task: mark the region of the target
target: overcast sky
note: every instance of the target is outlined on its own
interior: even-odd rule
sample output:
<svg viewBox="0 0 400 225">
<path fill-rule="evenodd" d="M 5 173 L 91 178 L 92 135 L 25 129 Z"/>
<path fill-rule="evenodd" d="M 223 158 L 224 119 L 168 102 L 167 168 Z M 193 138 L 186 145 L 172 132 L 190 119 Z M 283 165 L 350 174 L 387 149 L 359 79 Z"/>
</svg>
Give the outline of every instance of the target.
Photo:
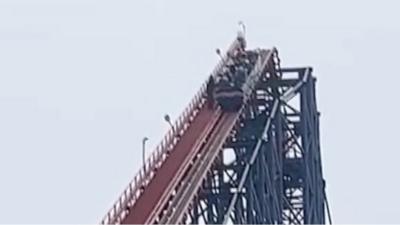
<svg viewBox="0 0 400 225">
<path fill-rule="evenodd" d="M 162 117 L 167 112 L 174 118 L 181 112 L 217 62 L 215 47 L 226 49 L 235 36 L 239 19 L 246 23 L 249 47 L 278 47 L 283 66 L 313 66 L 317 80 L 317 95 L 321 119 L 321 131 L 323 166 L 334 221 L 338 223 L 399 223 L 400 201 L 398 126 L 400 125 L 398 92 L 399 82 L 400 23 L 399 4 L 382 1 L 371 3 L 364 1 L 330 1 L 336 4 L 321 1 L 296 3 L 283 1 L 220 1 L 206 0 L 194 2 L 184 1 L 158 1 L 30 0 L 2 0 L 0 7 L 0 223 L 98 223 L 141 165 L 141 140 L 144 135 L 150 137 L 149 150 L 160 141 L 168 127 Z"/>
</svg>

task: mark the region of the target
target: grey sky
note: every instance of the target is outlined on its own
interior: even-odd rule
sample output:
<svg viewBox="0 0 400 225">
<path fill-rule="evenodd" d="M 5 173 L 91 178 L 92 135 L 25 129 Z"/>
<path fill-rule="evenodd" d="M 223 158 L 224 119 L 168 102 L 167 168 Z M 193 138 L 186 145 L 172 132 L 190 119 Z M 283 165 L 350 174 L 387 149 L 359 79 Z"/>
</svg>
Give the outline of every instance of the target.
<svg viewBox="0 0 400 225">
<path fill-rule="evenodd" d="M 249 46 L 266 47 L 277 46 L 284 66 L 313 66 L 318 79 L 317 94 L 321 118 L 322 151 L 331 207 L 335 221 L 339 223 L 398 223 L 400 183 L 397 178 L 400 167 L 396 126 L 400 124 L 398 100 L 398 54 L 400 50 L 400 25 L 399 4 L 394 2 L 334 1 L 336 4 L 319 1 L 295 3 L 287 1 L 197 1 L 116 1 L 64 0 L 60 1 L 2 0 L 0 7 L 0 223 L 94 223 L 98 222 L 133 176 L 141 164 L 140 155 L 141 138 L 145 135 L 150 138 L 149 148 L 157 144 L 168 127 L 162 117 L 167 112 L 176 118 L 217 62 L 215 47 L 226 48 L 235 36 L 238 20 L 246 21 Z"/>
</svg>

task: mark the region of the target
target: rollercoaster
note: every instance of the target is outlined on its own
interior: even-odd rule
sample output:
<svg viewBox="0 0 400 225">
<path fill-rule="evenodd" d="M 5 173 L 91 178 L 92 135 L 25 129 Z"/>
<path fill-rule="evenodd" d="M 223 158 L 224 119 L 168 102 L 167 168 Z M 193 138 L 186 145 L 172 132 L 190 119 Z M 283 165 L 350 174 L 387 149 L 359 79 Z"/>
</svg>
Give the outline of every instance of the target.
<svg viewBox="0 0 400 225">
<path fill-rule="evenodd" d="M 246 49 L 245 38 L 240 33 L 227 50 L 209 77 L 185 109 L 133 179 L 103 218 L 100 224 L 217 224 L 236 223 L 273 224 L 326 224 L 326 213 L 330 219 L 325 190 L 325 181 L 323 177 L 319 137 L 319 114 L 317 110 L 315 91 L 315 78 L 311 67 L 289 68 L 281 68 L 277 49 Z"/>
</svg>

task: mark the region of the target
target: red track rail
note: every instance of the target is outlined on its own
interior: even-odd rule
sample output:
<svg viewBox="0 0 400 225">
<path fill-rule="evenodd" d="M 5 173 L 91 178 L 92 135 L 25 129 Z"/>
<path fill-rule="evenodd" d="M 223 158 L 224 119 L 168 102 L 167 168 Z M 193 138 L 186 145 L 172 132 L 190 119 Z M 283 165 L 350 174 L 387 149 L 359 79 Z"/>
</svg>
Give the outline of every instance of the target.
<svg viewBox="0 0 400 225">
<path fill-rule="evenodd" d="M 158 170 L 155 176 L 144 191 L 141 197 L 132 208 L 130 213 L 121 223 L 134 224 L 145 224 L 155 216 L 162 208 L 171 193 L 180 180 L 190 161 L 194 157 L 201 146 L 203 141 L 211 129 L 213 128 L 217 118 L 214 118 L 214 111 L 206 108 L 208 107 L 204 107 L 198 114 L 188 129 L 183 135 L 167 159 Z"/>
<path fill-rule="evenodd" d="M 232 113 L 221 113 L 221 116 L 214 129 L 210 132 L 210 136 L 207 141 L 207 142 L 200 151 L 200 156 L 193 161 L 193 165 L 187 173 L 187 175 L 181 180 L 184 184 L 178 189 L 167 210 L 163 214 L 158 223 L 165 224 L 175 224 L 179 223 L 194 195 L 196 195 L 197 191 L 203 180 L 210 166 L 214 162 L 216 157 L 224 142 L 229 135 L 238 117 L 239 112 Z M 155 221 L 150 221 L 148 222 L 152 223 Z"/>
<path fill-rule="evenodd" d="M 204 102 L 205 82 L 199 91 L 195 96 L 188 106 L 174 124 L 174 128 L 170 130 L 146 162 L 144 166 L 134 178 L 102 220 L 100 224 L 118 224 L 123 223 L 128 218 L 137 218 L 133 216 L 135 207 L 138 207 L 137 202 L 141 200 L 144 193 L 151 193 L 144 191 L 150 188 L 149 186 L 162 168 L 168 168 L 163 166 L 167 161 L 177 148 L 178 145 L 182 145 L 174 133 L 173 130 L 177 131 L 183 137 L 187 137 L 186 131 L 192 130 L 196 131 L 196 129 L 191 129 L 194 122 L 204 117 L 205 118 L 211 119 L 210 116 L 197 116 L 205 113 L 203 108 Z M 223 59 L 213 71 L 212 75 L 215 76 L 225 63 L 227 56 L 225 55 Z M 227 52 L 227 53 L 235 51 L 240 45 L 239 41 L 235 40 L 231 45 Z M 206 121 L 209 122 L 209 120 L 201 119 Z M 190 151 L 186 149 L 185 151 Z"/>
</svg>

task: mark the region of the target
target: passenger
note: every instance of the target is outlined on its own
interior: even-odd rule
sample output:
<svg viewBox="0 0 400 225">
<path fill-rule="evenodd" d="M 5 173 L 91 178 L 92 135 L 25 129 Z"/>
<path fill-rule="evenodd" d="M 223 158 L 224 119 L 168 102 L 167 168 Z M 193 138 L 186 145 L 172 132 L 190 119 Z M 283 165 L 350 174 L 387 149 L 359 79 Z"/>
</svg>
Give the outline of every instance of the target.
<svg viewBox="0 0 400 225">
<path fill-rule="evenodd" d="M 232 80 L 231 73 L 229 65 L 228 68 L 226 65 L 224 68 L 223 66 L 222 73 L 222 79 L 227 79 L 230 83 Z"/>
<path fill-rule="evenodd" d="M 254 51 L 248 51 L 246 52 L 248 56 L 247 58 L 249 59 L 249 60 L 251 64 L 257 63 L 256 62 L 258 54 Z"/>
<path fill-rule="evenodd" d="M 238 49 L 234 52 L 233 58 L 232 56 L 233 59 L 237 59 L 241 56 L 242 52 L 242 49 L 240 48 Z"/>
<path fill-rule="evenodd" d="M 231 86 L 230 83 L 231 85 L 231 81 L 230 81 L 228 76 L 224 75 L 219 82 L 219 86 L 222 87 L 223 90 L 225 88 Z"/>
<path fill-rule="evenodd" d="M 224 81 L 225 79 L 228 83 L 232 83 L 233 81 L 233 74 L 228 71 L 225 73 L 224 72 L 223 79 Z"/>
<path fill-rule="evenodd" d="M 240 52 L 240 54 L 238 56 L 238 60 L 242 61 L 243 60 L 246 58 L 247 58 L 247 56 L 245 52 L 246 51 L 244 51 Z"/>
<path fill-rule="evenodd" d="M 215 81 L 212 75 L 211 75 L 208 81 L 206 89 L 207 95 L 208 108 L 211 109 L 213 109 L 214 105 L 214 98 L 213 93 L 215 85 Z"/>
<path fill-rule="evenodd" d="M 247 72 L 245 67 L 243 66 L 239 66 L 237 70 L 237 72 L 235 76 L 236 80 L 235 81 L 235 86 L 239 87 L 241 88 L 246 80 L 246 72 Z"/>
</svg>

